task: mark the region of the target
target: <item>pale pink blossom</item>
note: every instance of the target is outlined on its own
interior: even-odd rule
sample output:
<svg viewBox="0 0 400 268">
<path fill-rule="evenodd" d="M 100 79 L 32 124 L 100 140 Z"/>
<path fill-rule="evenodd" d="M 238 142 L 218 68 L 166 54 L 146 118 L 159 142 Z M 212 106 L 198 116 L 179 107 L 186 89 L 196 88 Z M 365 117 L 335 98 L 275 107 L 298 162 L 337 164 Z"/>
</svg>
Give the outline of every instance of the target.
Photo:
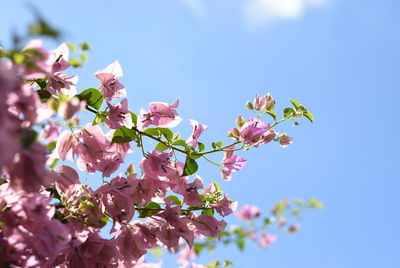
<svg viewBox="0 0 400 268">
<path fill-rule="evenodd" d="M 279 138 L 279 142 L 282 148 L 283 146 L 284 148 L 291 144 L 292 144 L 292 140 L 294 139 L 286 134 L 282 134 Z"/>
<path fill-rule="evenodd" d="M 110 101 L 110 100 L 126 96 L 126 90 L 123 84 L 119 82 L 118 78 L 122 77 L 123 75 L 122 69 L 120 64 L 117 60 L 109 65 L 103 70 L 98 71 L 95 73 L 96 77 L 100 80 L 101 84 L 99 89 L 103 94 L 105 100 Z"/>
<path fill-rule="evenodd" d="M 240 211 L 236 212 L 236 214 L 237 218 L 247 220 L 251 220 L 261 215 L 261 210 L 257 206 L 251 205 L 244 205 Z"/>
<path fill-rule="evenodd" d="M 268 247 L 272 244 L 277 240 L 277 235 L 271 234 L 267 234 L 266 232 L 262 232 L 260 241 L 259 245 L 264 248 L 267 247 Z"/>
<path fill-rule="evenodd" d="M 189 119 L 189 121 L 192 127 L 192 133 L 190 137 L 185 142 L 193 147 L 196 147 L 198 143 L 198 140 L 200 136 L 204 131 L 208 129 L 208 126 L 201 124 L 195 120 Z"/>
<path fill-rule="evenodd" d="M 52 120 L 48 120 L 46 125 L 42 130 L 40 134 L 40 138 L 46 142 L 49 143 L 57 140 L 58 136 L 60 132 L 60 125 L 56 123 L 55 124 Z"/>
<path fill-rule="evenodd" d="M 154 125 L 158 127 L 171 128 L 177 126 L 182 120 L 177 113 L 176 110 L 179 104 L 179 98 L 173 104 L 169 104 L 162 102 L 153 102 L 148 105 L 150 109 L 148 112 L 143 109 L 141 109 L 137 124 L 139 130 L 143 130 L 150 125 Z"/>
<path fill-rule="evenodd" d="M 236 211 L 238 204 L 238 202 L 233 202 L 235 201 L 230 200 L 225 196 L 215 204 L 213 206 L 218 213 L 222 216 L 227 216 L 231 214 Z"/>
<path fill-rule="evenodd" d="M 107 125 L 108 126 L 113 129 L 116 129 L 122 126 L 124 126 L 130 129 L 133 127 L 132 118 L 131 114 L 128 108 L 128 104 L 127 99 L 123 99 L 120 103 L 115 105 L 108 102 L 107 101 L 107 105 L 109 109 L 109 113 L 105 121 Z"/>
<path fill-rule="evenodd" d="M 254 108 L 259 111 L 264 109 L 266 104 L 266 96 L 259 96 L 259 94 L 255 94 L 257 95 L 255 96 L 253 104 L 254 104 Z"/>
</svg>

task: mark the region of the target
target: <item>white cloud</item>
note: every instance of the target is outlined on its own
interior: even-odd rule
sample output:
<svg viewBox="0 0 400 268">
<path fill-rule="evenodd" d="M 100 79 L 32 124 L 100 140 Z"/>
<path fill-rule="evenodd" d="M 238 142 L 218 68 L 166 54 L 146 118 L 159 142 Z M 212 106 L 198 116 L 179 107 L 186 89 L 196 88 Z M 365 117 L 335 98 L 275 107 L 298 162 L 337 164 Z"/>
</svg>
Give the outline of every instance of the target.
<svg viewBox="0 0 400 268">
<path fill-rule="evenodd" d="M 179 0 L 187 7 L 196 15 L 200 16 L 204 14 L 205 10 L 205 5 L 203 0 Z"/>
<path fill-rule="evenodd" d="M 307 7 L 319 5 L 326 2 L 328 0 L 247 0 L 244 7 L 245 14 L 247 19 L 251 26 L 260 26 L 273 21 L 284 19 L 296 19 L 302 17 Z"/>
</svg>

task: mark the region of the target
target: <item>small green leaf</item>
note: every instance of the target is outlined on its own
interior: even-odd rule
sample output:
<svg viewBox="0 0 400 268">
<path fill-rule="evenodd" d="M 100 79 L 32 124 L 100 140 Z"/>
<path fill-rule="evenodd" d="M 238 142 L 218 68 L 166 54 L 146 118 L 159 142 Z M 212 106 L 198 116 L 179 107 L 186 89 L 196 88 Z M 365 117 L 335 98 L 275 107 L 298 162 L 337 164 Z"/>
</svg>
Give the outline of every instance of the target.
<svg viewBox="0 0 400 268">
<path fill-rule="evenodd" d="M 184 169 L 182 176 L 188 176 L 194 174 L 198 169 L 198 165 L 195 160 L 191 158 L 188 156 L 186 159 Z"/>
<path fill-rule="evenodd" d="M 236 242 L 236 244 L 241 251 L 243 251 L 245 247 L 245 243 L 244 239 L 238 239 Z"/>
<path fill-rule="evenodd" d="M 200 154 L 192 154 L 187 156 L 195 160 L 199 159 L 201 156 Z"/>
<path fill-rule="evenodd" d="M 199 142 L 198 143 L 199 152 L 200 152 L 204 151 L 206 147 L 203 143 Z"/>
<path fill-rule="evenodd" d="M 289 99 L 290 102 L 292 103 L 296 110 L 300 108 L 302 105 L 297 101 L 293 99 Z"/>
<path fill-rule="evenodd" d="M 137 115 L 133 112 L 131 112 L 132 122 L 134 125 L 135 126 L 137 126 Z"/>
<path fill-rule="evenodd" d="M 67 43 L 67 45 L 69 49 L 70 50 L 72 51 L 70 52 L 75 52 L 76 50 L 76 46 L 75 45 L 71 43 Z"/>
<path fill-rule="evenodd" d="M 97 110 L 99 110 L 104 100 L 103 94 L 95 88 L 88 88 L 79 94 L 78 96 L 80 100 L 84 100 L 88 103 L 86 104 L 96 109 Z"/>
<path fill-rule="evenodd" d="M 96 125 L 104 122 L 109 113 L 108 111 L 104 111 L 102 112 L 98 112 L 95 117 L 92 123 L 94 125 Z"/>
<path fill-rule="evenodd" d="M 99 220 L 98 224 L 99 228 L 100 228 L 104 227 L 107 223 L 109 219 L 109 218 L 105 213 L 102 218 Z"/>
<path fill-rule="evenodd" d="M 205 247 L 205 245 L 200 243 L 196 243 L 195 245 L 194 243 L 194 250 L 197 255 L 201 253 L 201 252 Z"/>
<path fill-rule="evenodd" d="M 77 59 L 75 58 L 71 58 L 69 61 L 70 64 L 74 67 L 80 67 L 82 66 L 81 62 Z"/>
<path fill-rule="evenodd" d="M 313 198 L 310 198 L 308 205 L 308 207 L 312 208 L 316 208 L 323 209 L 324 207 L 322 203 L 322 201 L 321 203 L 318 199 L 311 197 Z"/>
<path fill-rule="evenodd" d="M 266 110 L 265 113 L 269 114 L 275 121 L 276 119 L 276 113 L 272 110 Z"/>
<path fill-rule="evenodd" d="M 288 119 L 289 118 L 293 117 L 295 113 L 295 111 L 291 108 L 287 107 L 289 108 L 285 108 L 284 111 L 284 117 Z"/>
<path fill-rule="evenodd" d="M 203 209 L 201 214 L 206 214 L 212 216 L 214 216 L 214 210 L 210 208 L 208 209 Z"/>
<path fill-rule="evenodd" d="M 179 206 L 183 205 L 182 204 L 182 202 L 177 196 L 173 195 L 168 195 L 170 196 L 164 197 L 166 198 L 174 200 L 174 204 L 175 204 Z"/>
<path fill-rule="evenodd" d="M 123 126 L 124 127 L 121 127 L 114 132 L 112 140 L 112 143 L 126 143 L 131 141 L 135 139 L 137 135 L 136 131 L 132 129 L 129 129 Z"/>
<path fill-rule="evenodd" d="M 220 142 L 216 142 L 216 146 L 220 149 L 221 149 L 223 145 L 222 141 L 218 141 Z"/>
<path fill-rule="evenodd" d="M 185 141 L 186 140 L 179 139 L 181 140 L 175 140 L 177 141 L 173 142 L 173 145 L 182 146 L 186 148 L 188 147 L 188 146 Z"/>
<path fill-rule="evenodd" d="M 303 111 L 303 115 L 312 123 L 314 122 L 314 118 L 312 114 L 312 113 L 307 110 L 304 112 Z"/>
<path fill-rule="evenodd" d="M 155 148 L 156 150 L 163 151 L 167 150 L 169 147 L 166 145 L 162 143 L 158 143 Z"/>
<path fill-rule="evenodd" d="M 78 46 L 80 46 L 83 51 L 91 50 L 90 46 L 85 42 L 81 43 L 79 43 Z"/>
<path fill-rule="evenodd" d="M 82 53 L 80 54 L 81 62 L 82 64 L 86 62 L 88 58 L 87 54 L 86 53 Z"/>
<path fill-rule="evenodd" d="M 145 209 L 140 210 L 139 213 L 139 218 L 144 218 L 149 217 L 157 213 L 162 210 L 160 205 L 159 204 L 154 202 L 149 202 L 145 207 Z"/>
<path fill-rule="evenodd" d="M 161 135 L 165 137 L 168 140 L 172 140 L 174 135 L 172 131 L 170 129 L 166 128 L 148 128 L 144 130 L 144 133 L 154 136 L 156 136 L 160 137 Z"/>
</svg>

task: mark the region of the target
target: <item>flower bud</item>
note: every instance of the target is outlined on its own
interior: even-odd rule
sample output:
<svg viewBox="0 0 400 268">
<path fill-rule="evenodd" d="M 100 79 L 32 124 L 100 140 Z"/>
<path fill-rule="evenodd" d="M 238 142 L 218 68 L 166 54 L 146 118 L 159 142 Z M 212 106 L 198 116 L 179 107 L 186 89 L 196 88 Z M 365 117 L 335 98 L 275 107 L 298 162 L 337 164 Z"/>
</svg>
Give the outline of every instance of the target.
<svg viewBox="0 0 400 268">
<path fill-rule="evenodd" d="M 252 110 L 254 110 L 254 106 L 253 105 L 249 100 L 246 104 L 247 109 Z"/>
<path fill-rule="evenodd" d="M 133 164 L 129 164 L 125 173 L 127 175 L 134 175 L 138 174 L 136 172 Z"/>
<path fill-rule="evenodd" d="M 242 116 L 238 116 L 236 120 L 236 123 L 238 127 L 242 127 L 246 121 L 245 120 Z"/>
<path fill-rule="evenodd" d="M 269 110 L 273 110 L 275 105 L 275 101 L 271 95 L 270 94 L 269 92 L 265 97 L 266 103 L 266 109 Z"/>
<path fill-rule="evenodd" d="M 254 108 L 259 111 L 264 109 L 263 108 L 265 107 L 266 103 L 266 96 L 264 97 L 260 97 L 257 93 L 254 99 Z"/>
<path fill-rule="evenodd" d="M 293 224 L 295 225 L 292 225 L 289 227 L 287 231 L 290 233 L 294 233 L 301 227 L 297 224 Z"/>
<path fill-rule="evenodd" d="M 240 136 L 240 131 L 236 128 L 231 128 L 233 129 L 229 129 L 231 130 L 229 131 L 232 136 L 237 138 L 238 137 Z"/>
</svg>

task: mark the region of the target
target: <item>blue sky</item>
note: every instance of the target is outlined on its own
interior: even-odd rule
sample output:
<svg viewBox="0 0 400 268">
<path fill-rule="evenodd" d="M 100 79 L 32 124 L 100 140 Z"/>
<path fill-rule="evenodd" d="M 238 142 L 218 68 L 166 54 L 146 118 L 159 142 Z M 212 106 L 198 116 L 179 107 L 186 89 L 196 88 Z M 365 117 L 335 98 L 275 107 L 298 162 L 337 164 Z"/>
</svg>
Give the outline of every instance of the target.
<svg viewBox="0 0 400 268">
<path fill-rule="evenodd" d="M 124 70 L 123 82 L 128 90 L 130 109 L 137 111 L 152 101 L 172 102 L 179 96 L 181 100 L 179 112 L 184 119 L 193 118 L 211 127 L 203 137 L 208 143 L 216 137 L 223 137 L 238 115 L 250 116 L 243 105 L 257 93 L 271 93 L 277 101 L 278 110 L 286 107 L 289 98 L 297 99 L 313 112 L 316 120 L 313 125 L 303 121 L 300 127 L 284 126 L 281 130 L 286 131 L 295 138 L 293 145 L 284 149 L 274 144 L 242 154 L 248 159 L 248 166 L 236 175 L 231 183 L 220 182 L 232 198 L 244 203 L 257 204 L 266 211 L 276 201 L 284 197 L 290 198 L 316 196 L 325 204 L 325 210 L 304 212 L 300 233 L 293 235 L 282 234 L 276 244 L 264 251 L 251 245 L 246 252 L 240 253 L 234 248 L 217 250 L 215 254 L 203 256 L 200 261 L 206 262 L 216 258 L 227 258 L 233 260 L 237 267 L 302 267 L 306 268 L 333 267 L 399 267 L 398 252 L 400 238 L 398 208 L 400 189 L 399 144 L 396 139 L 400 130 L 397 117 L 400 85 L 400 31 L 399 2 L 394 0 L 328 0 L 281 0 L 280 4 L 275 0 L 228 0 L 88 1 L 34 1 L 48 20 L 65 31 L 65 40 L 69 42 L 87 41 L 93 49 L 86 67 L 80 71 L 79 90 L 98 85 L 93 73 L 117 59 L 121 62 Z M 0 1 L 3 11 L 0 17 L 0 40 L 6 45 L 12 29 L 21 29 L 33 19 L 24 1 Z M 217 169 L 204 164 L 199 173 L 207 181 L 220 180 Z M 173 259 L 165 261 L 167 267 L 176 267 Z M 189 122 L 182 122 L 182 128 L 189 128 Z"/>
</svg>

